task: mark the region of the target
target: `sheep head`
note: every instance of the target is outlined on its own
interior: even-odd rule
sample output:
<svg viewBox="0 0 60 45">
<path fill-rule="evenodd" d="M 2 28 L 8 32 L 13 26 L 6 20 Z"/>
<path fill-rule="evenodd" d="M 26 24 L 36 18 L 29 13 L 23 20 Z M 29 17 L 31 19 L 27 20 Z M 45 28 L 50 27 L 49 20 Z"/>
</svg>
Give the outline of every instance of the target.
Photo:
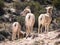
<svg viewBox="0 0 60 45">
<path fill-rule="evenodd" d="M 28 6 L 19 14 L 22 16 L 26 16 L 27 13 L 31 13 L 30 6 Z"/>
<path fill-rule="evenodd" d="M 47 8 L 46 6 L 47 13 L 53 14 L 52 13 L 53 7 L 52 6 L 48 6 Z"/>
</svg>

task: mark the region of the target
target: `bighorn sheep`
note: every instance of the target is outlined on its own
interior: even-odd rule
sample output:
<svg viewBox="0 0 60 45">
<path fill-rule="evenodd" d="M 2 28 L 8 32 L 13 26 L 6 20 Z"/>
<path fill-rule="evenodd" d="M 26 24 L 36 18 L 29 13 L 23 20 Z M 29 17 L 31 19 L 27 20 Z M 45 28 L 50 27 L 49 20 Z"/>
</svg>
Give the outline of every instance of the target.
<svg viewBox="0 0 60 45">
<path fill-rule="evenodd" d="M 18 22 L 14 22 L 12 25 L 12 40 L 16 39 L 16 34 L 19 39 L 19 35 L 21 30 L 21 26 Z"/>
<path fill-rule="evenodd" d="M 26 38 L 30 33 L 31 35 L 32 30 L 33 32 L 33 27 L 35 22 L 35 18 L 34 14 L 32 14 L 29 6 L 28 6 L 23 10 L 25 11 L 21 12 L 22 17 L 23 16 L 26 16 L 25 19 L 26 31 Z"/>
<path fill-rule="evenodd" d="M 51 23 L 52 19 L 52 16 L 51 18 L 53 7 L 52 6 L 48 6 L 47 8 L 46 6 L 47 13 L 43 14 L 40 14 L 39 18 L 38 16 L 38 33 L 41 31 L 42 34 L 42 28 L 45 27 L 45 32 L 48 32 L 50 23 Z M 41 29 L 41 30 L 40 31 L 40 29 Z"/>
</svg>

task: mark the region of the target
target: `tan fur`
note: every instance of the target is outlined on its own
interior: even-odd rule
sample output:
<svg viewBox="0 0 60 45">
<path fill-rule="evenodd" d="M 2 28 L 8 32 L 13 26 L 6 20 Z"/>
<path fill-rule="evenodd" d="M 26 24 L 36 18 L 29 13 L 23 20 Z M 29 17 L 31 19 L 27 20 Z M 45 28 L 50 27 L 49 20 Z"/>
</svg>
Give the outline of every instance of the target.
<svg viewBox="0 0 60 45">
<path fill-rule="evenodd" d="M 38 19 L 38 33 L 40 33 L 40 29 L 42 34 L 42 29 L 44 26 L 45 28 L 45 32 L 48 32 L 50 24 L 52 20 L 52 16 L 51 18 L 52 12 L 52 8 L 50 7 L 51 8 L 47 8 L 47 13 L 45 14 L 41 14 Z M 41 20 L 41 18 L 42 18 L 42 19 Z M 41 26 L 42 24 L 42 27 Z"/>
<path fill-rule="evenodd" d="M 26 16 L 27 13 L 31 13 L 30 7 L 28 6 L 20 13 L 22 17 L 23 16 Z"/>
<path fill-rule="evenodd" d="M 33 31 L 33 27 L 35 22 L 35 18 L 34 14 L 32 14 L 29 6 L 27 6 L 24 10 L 24 11 L 20 13 L 25 16 L 25 20 L 26 32 L 26 37 L 32 33 Z"/>
<path fill-rule="evenodd" d="M 14 24 L 14 25 L 12 25 L 12 40 L 16 39 L 16 34 L 18 36 L 19 39 L 19 35 L 21 30 L 21 25 L 18 22 L 17 23 L 14 22 L 13 24 Z M 15 23 L 15 24 L 14 23 Z M 15 25 L 16 25 L 16 26 Z"/>
<path fill-rule="evenodd" d="M 28 35 L 32 33 L 33 32 L 33 28 L 35 21 L 35 19 L 34 14 L 30 13 L 28 13 L 25 18 L 25 22 L 26 28 L 26 35 Z M 30 19 L 29 17 L 30 15 Z"/>
</svg>

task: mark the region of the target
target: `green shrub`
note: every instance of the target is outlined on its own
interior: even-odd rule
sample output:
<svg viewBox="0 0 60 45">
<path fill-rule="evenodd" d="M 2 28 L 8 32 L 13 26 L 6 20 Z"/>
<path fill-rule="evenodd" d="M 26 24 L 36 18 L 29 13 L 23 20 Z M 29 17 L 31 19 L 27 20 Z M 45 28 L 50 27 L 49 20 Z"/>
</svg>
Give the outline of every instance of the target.
<svg viewBox="0 0 60 45">
<path fill-rule="evenodd" d="M 19 16 L 17 16 L 16 19 L 22 26 L 25 25 L 25 17 Z"/>
<path fill-rule="evenodd" d="M 0 0 L 0 8 L 4 7 L 4 1 L 2 0 Z"/>
<path fill-rule="evenodd" d="M 60 0 L 53 0 L 52 3 L 52 5 L 59 9 L 60 9 Z"/>
<path fill-rule="evenodd" d="M 59 24 L 60 22 L 60 17 L 57 17 L 56 19 Z"/>
<path fill-rule="evenodd" d="M 34 13 L 35 14 L 36 12 L 38 15 L 41 11 L 40 10 L 44 10 L 41 6 L 39 2 L 35 1 L 32 1 L 28 2 L 14 2 L 14 8 L 15 6 L 17 10 L 18 9 L 23 10 L 26 6 L 30 6 L 32 13 Z M 44 12 L 45 11 L 43 11 L 43 12 Z"/>
</svg>

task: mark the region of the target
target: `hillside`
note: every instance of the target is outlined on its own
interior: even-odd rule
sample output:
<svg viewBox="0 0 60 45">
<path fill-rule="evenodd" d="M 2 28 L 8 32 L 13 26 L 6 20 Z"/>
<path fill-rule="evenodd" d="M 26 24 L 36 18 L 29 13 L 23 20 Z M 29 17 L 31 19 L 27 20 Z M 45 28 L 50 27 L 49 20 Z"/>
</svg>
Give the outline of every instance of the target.
<svg viewBox="0 0 60 45">
<path fill-rule="evenodd" d="M 58 0 L 0 0 L 0 45 L 60 45 L 60 1 Z M 53 14 L 51 15 L 52 19 L 49 30 L 50 31 L 46 33 L 45 34 L 43 29 L 43 33 L 37 34 L 38 26 L 38 18 L 40 14 L 42 14 L 46 13 L 46 11 L 45 7 L 49 6 L 52 5 L 53 7 Z M 32 36 L 27 38 L 25 37 L 26 35 L 25 19 L 25 16 L 21 16 L 21 12 L 25 9 L 25 7 L 29 6 L 30 6 L 31 12 L 34 14 L 35 18 L 35 23 L 33 29 L 34 29 L 33 32 L 35 32 L 30 35 Z M 16 22 L 16 21 L 20 23 L 21 25 L 21 31 L 20 38 L 12 41 L 11 39 L 12 35 L 12 28 L 11 30 L 12 26 L 12 23 L 15 22 Z"/>
</svg>

